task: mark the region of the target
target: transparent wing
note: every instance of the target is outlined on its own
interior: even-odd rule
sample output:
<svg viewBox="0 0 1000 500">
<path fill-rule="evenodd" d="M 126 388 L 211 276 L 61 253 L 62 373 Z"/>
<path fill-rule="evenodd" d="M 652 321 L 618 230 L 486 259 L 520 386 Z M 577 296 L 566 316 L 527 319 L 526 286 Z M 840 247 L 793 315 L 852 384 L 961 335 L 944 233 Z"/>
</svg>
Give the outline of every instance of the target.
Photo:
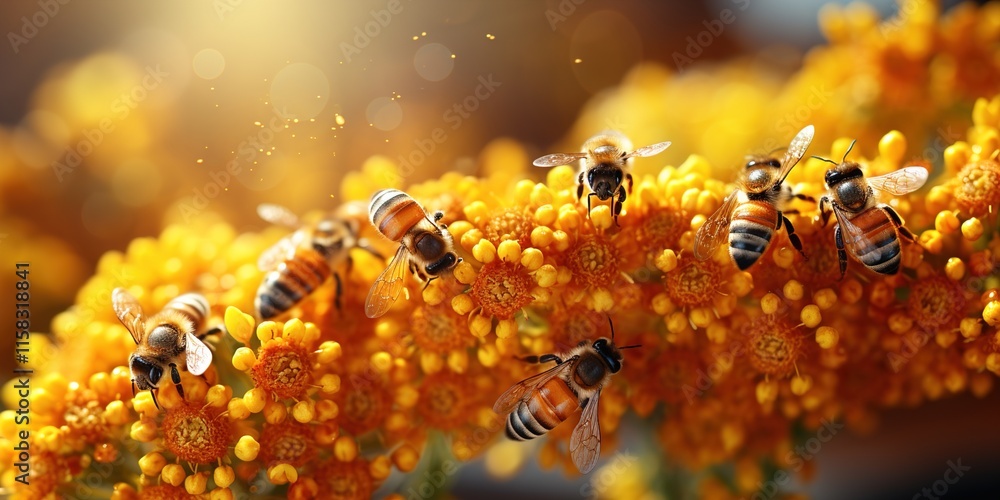
<svg viewBox="0 0 1000 500">
<path fill-rule="evenodd" d="M 212 358 L 212 352 L 206 344 L 189 331 L 186 335 L 186 365 L 189 372 L 195 375 L 202 375 L 208 368 L 211 364 Z"/>
<path fill-rule="evenodd" d="M 586 404 L 580 419 L 572 434 L 569 446 L 571 457 L 578 470 L 583 474 L 589 473 L 597 463 L 600 453 L 601 437 L 598 410 L 600 391 L 598 391 Z"/>
<path fill-rule="evenodd" d="M 145 333 L 145 320 L 141 306 L 135 297 L 130 294 L 125 288 L 115 288 L 112 294 L 112 305 L 117 317 L 129 332 L 137 344 L 141 342 Z"/>
<path fill-rule="evenodd" d="M 727 240 L 730 228 L 731 215 L 740 191 L 736 190 L 726 197 L 722 204 L 706 221 L 697 231 L 694 242 L 694 255 L 700 260 L 708 260 L 722 243 Z"/>
<path fill-rule="evenodd" d="M 640 148 L 626 155 L 625 158 L 636 157 L 649 157 L 658 154 L 668 148 L 673 143 L 667 141 Z"/>
<path fill-rule="evenodd" d="M 257 207 L 257 214 L 264 220 L 273 224 L 281 225 L 289 227 L 295 227 L 299 226 L 299 221 L 297 216 L 287 208 L 280 205 L 272 204 L 262 204 Z"/>
<path fill-rule="evenodd" d="M 365 308 L 366 315 L 370 318 L 376 318 L 385 314 L 398 297 L 403 287 L 407 260 L 407 249 L 401 245 L 387 267 L 373 284 L 367 297 Z"/>
<path fill-rule="evenodd" d="M 848 252 L 856 257 L 864 251 L 866 255 L 870 255 L 877 260 L 880 260 L 881 252 L 880 248 L 872 243 L 861 228 L 850 221 L 849 214 L 834 204 L 834 211 L 837 217 L 837 221 L 841 228 L 844 245 Z"/>
<path fill-rule="evenodd" d="M 259 270 L 266 272 L 270 271 L 276 268 L 280 263 L 293 257 L 296 251 L 298 245 L 296 236 L 298 232 L 283 238 L 263 252 L 258 259 L 257 264 Z"/>
<path fill-rule="evenodd" d="M 778 177 L 782 182 L 793 167 L 801 160 L 812 141 L 814 136 L 814 128 L 811 124 L 805 127 L 794 137 L 785 153 L 781 163 L 781 170 Z"/>
<path fill-rule="evenodd" d="M 569 165 L 581 159 L 586 158 L 586 153 L 557 153 L 540 157 L 533 161 L 533 165 L 540 167 L 552 167 L 562 165 Z"/>
<path fill-rule="evenodd" d="M 499 415 L 505 415 L 514 410 L 518 403 L 524 400 L 537 388 L 571 368 L 573 363 L 571 361 L 576 358 L 571 358 L 547 370 L 521 381 L 511 387 L 498 398 L 493 407 L 493 411 Z"/>
<path fill-rule="evenodd" d="M 868 178 L 867 180 L 870 186 L 879 191 L 883 191 L 898 196 L 904 195 L 919 189 L 928 180 L 928 172 L 924 167 L 916 166 L 909 166 L 884 175 Z"/>
</svg>

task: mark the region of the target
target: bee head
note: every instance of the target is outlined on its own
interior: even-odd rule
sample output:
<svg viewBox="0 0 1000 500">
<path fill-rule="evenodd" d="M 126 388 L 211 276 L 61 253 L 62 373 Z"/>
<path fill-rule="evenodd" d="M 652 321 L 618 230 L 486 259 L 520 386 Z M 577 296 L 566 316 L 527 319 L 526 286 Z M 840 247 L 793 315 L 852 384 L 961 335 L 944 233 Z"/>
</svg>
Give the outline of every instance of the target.
<svg viewBox="0 0 1000 500">
<path fill-rule="evenodd" d="M 132 374 L 134 383 L 141 390 L 146 390 L 156 388 L 163 375 L 163 368 L 157 364 L 150 362 L 141 356 L 133 354 L 130 359 L 130 370 Z"/>
<path fill-rule="evenodd" d="M 593 342 L 592 348 L 598 353 L 607 365 L 611 373 L 616 373 L 621 370 L 623 356 L 615 344 L 607 339 L 603 337 Z"/>
<path fill-rule="evenodd" d="M 589 170 L 587 174 L 588 183 L 593 191 L 599 199 L 606 200 L 612 197 L 622 182 L 623 178 L 623 173 L 621 169 L 605 164 L 599 166 Z"/>
</svg>

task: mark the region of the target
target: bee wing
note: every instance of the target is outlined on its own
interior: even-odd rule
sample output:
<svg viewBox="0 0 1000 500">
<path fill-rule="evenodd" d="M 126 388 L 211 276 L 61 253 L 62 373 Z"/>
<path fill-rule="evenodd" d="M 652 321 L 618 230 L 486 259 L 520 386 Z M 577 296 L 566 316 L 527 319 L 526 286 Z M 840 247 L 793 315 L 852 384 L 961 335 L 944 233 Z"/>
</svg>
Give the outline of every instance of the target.
<svg viewBox="0 0 1000 500">
<path fill-rule="evenodd" d="M 571 358 L 547 370 L 519 382 L 514 385 L 507 390 L 498 398 L 493 407 L 493 411 L 499 415 L 505 415 L 514 410 L 518 403 L 525 399 L 537 388 L 546 383 L 554 377 L 558 376 L 572 367 Z"/>
<path fill-rule="evenodd" d="M 376 318 L 385 314 L 398 297 L 403 287 L 407 259 L 405 246 L 401 245 L 387 267 L 373 284 L 366 299 L 365 311 L 368 318 Z"/>
<path fill-rule="evenodd" d="M 856 256 L 862 253 L 862 251 L 876 259 L 880 257 L 880 248 L 876 245 L 872 244 L 870 240 L 863 230 L 851 221 L 848 214 L 834 204 L 834 211 L 837 217 L 837 222 L 841 228 L 844 245 L 848 252 Z"/>
<path fill-rule="evenodd" d="M 140 343 L 145 333 L 145 320 L 141 306 L 136 298 L 123 288 L 114 288 L 112 295 L 112 305 L 117 317 L 130 333 L 136 344 Z"/>
<path fill-rule="evenodd" d="M 870 186 L 879 191 L 883 191 L 898 196 L 904 195 L 919 189 L 928 180 L 928 172 L 924 167 L 916 166 L 909 166 L 884 175 L 867 178 L 867 180 Z"/>
<path fill-rule="evenodd" d="M 258 259 L 257 263 L 258 269 L 265 272 L 273 270 L 282 262 L 293 257 L 296 251 L 298 244 L 296 235 L 300 233 L 295 233 L 280 240 L 262 253 Z"/>
<path fill-rule="evenodd" d="M 814 128 L 811 124 L 805 127 L 794 137 L 785 153 L 781 163 L 781 169 L 778 177 L 782 182 L 793 167 L 801 160 L 812 141 L 814 136 Z"/>
<path fill-rule="evenodd" d="M 647 157 L 656 155 L 668 148 L 672 143 L 668 141 L 663 142 L 639 148 L 625 156 L 626 159 L 632 157 Z"/>
<path fill-rule="evenodd" d="M 552 167 L 562 165 L 569 165 L 581 159 L 586 158 L 586 153 L 557 153 L 543 156 L 534 160 L 533 165 L 540 167 Z"/>
<path fill-rule="evenodd" d="M 297 216 L 290 210 L 283 206 L 275 204 L 265 204 L 258 205 L 257 210 L 258 215 L 264 220 L 273 224 L 281 225 L 289 227 L 295 227 L 299 226 L 299 221 Z"/>
<path fill-rule="evenodd" d="M 212 352 L 209 347 L 205 343 L 189 331 L 186 335 L 186 365 L 189 372 L 195 375 L 202 375 L 208 368 L 211 364 L 212 358 Z"/>
<path fill-rule="evenodd" d="M 589 473 L 596 464 L 600 454 L 601 434 L 598 413 L 600 390 L 586 403 L 580 419 L 572 434 L 569 446 L 571 457 L 578 470 L 583 474 Z"/>
<path fill-rule="evenodd" d="M 697 231 L 694 242 L 694 255 L 700 260 L 709 260 L 717 247 L 727 240 L 730 228 L 731 215 L 737 201 L 739 189 L 726 197 L 722 204 L 706 221 Z"/>
</svg>

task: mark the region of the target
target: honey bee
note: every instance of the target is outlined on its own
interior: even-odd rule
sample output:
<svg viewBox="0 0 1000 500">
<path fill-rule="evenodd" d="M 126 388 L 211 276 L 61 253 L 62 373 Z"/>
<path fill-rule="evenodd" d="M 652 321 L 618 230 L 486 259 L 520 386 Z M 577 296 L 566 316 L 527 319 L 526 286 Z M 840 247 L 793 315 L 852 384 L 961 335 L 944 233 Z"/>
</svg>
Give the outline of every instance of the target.
<svg viewBox="0 0 1000 500">
<path fill-rule="evenodd" d="M 660 153 L 670 146 L 671 142 L 663 142 L 633 150 L 631 142 L 620 132 L 610 130 L 601 132 L 587 140 L 583 145 L 581 153 L 559 153 L 546 155 L 536 159 L 533 164 L 539 167 L 552 167 L 560 165 L 568 165 L 578 160 L 583 160 L 583 167 L 578 176 L 577 199 L 583 198 L 584 179 L 592 191 L 587 197 L 588 215 L 591 208 L 591 198 L 596 196 L 602 201 L 611 200 L 614 219 L 616 223 L 627 195 L 631 193 L 633 181 L 632 176 L 627 170 L 631 165 L 631 159 L 635 157 L 649 157 Z M 627 190 L 622 183 L 627 183 Z"/>
<path fill-rule="evenodd" d="M 800 194 L 793 194 L 791 188 L 783 183 L 788 174 L 804 155 L 814 136 L 814 127 L 810 125 L 802 129 L 792 140 L 781 161 L 774 157 L 762 156 L 750 156 L 741 173 L 736 191 L 727 196 L 720 206 L 697 231 L 694 243 L 694 255 L 701 260 L 707 260 L 728 237 L 730 255 L 741 271 L 745 270 L 754 264 L 766 250 L 775 232 L 785 225 L 791 244 L 805 257 L 799 237 L 795 234 L 794 227 L 785 214 L 798 212 L 783 209 L 792 198 L 814 201 L 811 197 Z"/>
<path fill-rule="evenodd" d="M 820 199 L 820 209 L 823 225 L 828 222 L 830 213 L 829 204 L 838 218 L 834 233 L 842 279 L 846 272 L 848 251 L 868 269 L 881 274 L 892 275 L 898 272 L 901 261 L 899 235 L 912 242 L 916 238 L 903 224 L 898 214 L 889 206 L 878 201 L 882 191 L 897 196 L 902 196 L 918 189 L 928 180 L 928 170 L 919 166 L 910 166 L 884 175 L 866 178 L 859 163 L 846 161 L 846 157 L 854 145 L 853 141 L 841 163 L 819 158 L 835 165 L 824 176 L 829 193 Z"/>
<path fill-rule="evenodd" d="M 203 327 L 209 313 L 209 304 L 201 294 L 189 293 L 174 298 L 157 314 L 146 317 L 137 299 L 123 288 L 116 288 L 112 295 L 113 308 L 118 318 L 130 333 L 137 346 L 128 361 L 132 377 L 133 397 L 137 389 L 150 391 L 155 405 L 159 408 L 156 393 L 165 371 L 169 370 L 171 380 L 182 399 L 184 394 L 177 365 L 182 363 L 193 375 L 202 375 L 212 363 L 212 351 L 201 339 L 220 330 L 216 327 L 197 335 Z"/>
<path fill-rule="evenodd" d="M 287 311 L 322 285 L 332 274 L 336 287 L 336 306 L 340 309 L 343 284 L 340 274 L 336 270 L 344 262 L 351 266 L 350 250 L 357 247 L 378 255 L 359 235 L 360 223 L 345 214 L 351 207 L 345 205 L 341 210 L 314 223 L 303 225 L 295 214 L 285 207 L 272 204 L 261 204 L 256 211 L 264 221 L 297 229 L 261 254 L 258 260 L 258 268 L 267 273 L 258 288 L 255 303 L 258 316 L 264 321 Z"/>
<path fill-rule="evenodd" d="M 368 208 L 371 224 L 389 240 L 400 243 L 399 248 L 386 268 L 373 284 L 366 300 L 366 315 L 370 318 L 376 318 L 385 314 L 398 297 L 404 282 L 404 262 L 408 263 L 409 270 L 422 280 L 428 283 L 461 261 L 453 249 L 453 240 L 445 225 L 438 222 L 445 216 L 442 211 L 435 212 L 431 218 L 422 206 L 406 193 L 395 189 L 385 189 L 375 193 Z"/>
<path fill-rule="evenodd" d="M 525 357 L 524 361 L 537 363 L 556 362 L 556 366 L 515 384 L 500 396 L 492 408 L 496 414 L 507 416 L 506 434 L 510 439 L 520 441 L 533 439 L 543 435 L 564 421 L 579 408 L 583 412 L 572 434 L 569 447 L 572 460 L 581 473 L 586 474 L 594 468 L 600 454 L 601 435 L 598 414 L 599 397 L 602 389 L 609 381 L 612 375 L 621 370 L 623 357 L 620 351 L 640 346 L 636 345 L 617 347 L 614 342 L 614 329 L 611 323 L 611 340 L 602 337 L 588 346 L 586 342 L 582 342 L 563 357 L 553 354 Z"/>
</svg>

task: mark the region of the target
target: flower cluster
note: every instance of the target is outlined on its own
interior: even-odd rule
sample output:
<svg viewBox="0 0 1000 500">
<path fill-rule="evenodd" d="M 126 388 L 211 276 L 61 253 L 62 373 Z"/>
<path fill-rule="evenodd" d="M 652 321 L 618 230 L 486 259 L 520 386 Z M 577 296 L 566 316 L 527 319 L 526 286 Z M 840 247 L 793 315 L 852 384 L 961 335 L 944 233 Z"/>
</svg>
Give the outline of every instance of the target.
<svg viewBox="0 0 1000 500">
<path fill-rule="evenodd" d="M 734 189 L 712 171 L 730 162 L 693 153 L 678 165 L 641 166 L 617 224 L 607 203 L 588 208 L 577 197 L 577 171 L 567 166 L 551 168 L 541 182 L 528 179 L 529 155 L 518 143 L 498 139 L 486 148 L 479 177 L 454 174 L 405 189 L 426 208 L 442 210 L 462 263 L 427 285 L 408 276 L 402 296 L 384 317 L 369 320 L 362 312 L 368 289 L 387 262 L 366 252 L 352 252 L 353 265 L 341 269 L 344 293 L 338 308 L 333 283 L 325 284 L 276 320 L 259 322 L 250 314 L 263 273 L 255 265 L 258 256 L 286 234 L 279 228 L 244 233 L 208 215 L 188 226 L 170 225 L 156 238 L 137 239 L 123 252 L 107 252 L 71 307 L 52 321 L 53 345 L 45 344 L 31 397 L 31 487 L 18 483 L 11 442 L 18 437 L 13 411 L 0 412 L 0 487 L 22 498 L 54 497 L 93 483 L 114 498 L 205 496 L 221 499 L 268 493 L 297 498 L 369 499 L 395 471 L 409 473 L 444 440 L 452 457 L 465 461 L 486 454 L 491 471 L 507 473 L 526 447 L 495 446 L 504 422 L 490 408 L 504 389 L 539 370 L 516 358 L 560 351 L 610 334 L 607 318 L 614 320 L 617 343 L 643 345 L 625 352 L 624 367 L 601 392 L 600 416 L 605 452 L 613 451 L 626 412 L 638 414 L 649 435 L 682 466 L 707 473 L 698 478 L 703 496 L 718 497 L 753 493 L 764 474 L 794 446 L 793 428 L 817 429 L 834 421 L 862 431 L 873 427 L 882 408 L 907 407 L 965 392 L 984 397 L 1000 374 L 1000 161 L 1000 95 L 975 99 L 968 130 L 941 148 L 939 169 L 921 148 L 921 135 L 896 129 L 952 120 L 941 113 L 954 103 L 994 93 L 998 6 L 961 7 L 940 21 L 931 2 L 905 3 L 902 17 L 878 24 L 867 8 L 830 9 L 821 18 L 831 44 L 814 52 L 782 98 L 796 103 L 822 75 L 838 96 L 864 94 L 869 117 L 856 106 L 826 106 L 850 117 L 818 110 L 809 118 L 819 131 L 809 153 L 840 160 L 856 136 L 862 145 L 850 154 L 873 177 L 916 163 L 934 170 L 928 186 L 913 195 L 885 198 L 918 238 L 903 242 L 901 272 L 892 276 L 877 275 L 852 258 L 842 279 L 831 225 L 823 225 L 815 203 L 795 199 L 791 218 L 808 258 L 794 251 L 785 230 L 777 231 L 761 259 L 741 272 L 724 250 L 703 261 L 693 257 L 694 234 Z M 206 339 L 214 348 L 213 366 L 201 377 L 182 372 L 183 399 L 171 383 L 161 384 L 156 406 L 148 390 L 133 396 L 126 362 L 135 344 L 112 310 L 110 292 L 124 286 L 151 312 L 183 292 L 200 291 L 212 305 L 211 321 L 224 326 L 225 333 Z M 662 74 L 645 74 L 627 83 L 607 100 L 640 122 L 672 115 L 656 111 L 671 100 L 651 91 Z M 403 186 L 396 164 L 375 156 L 340 187 L 343 200 L 366 200 L 378 189 Z M 538 449 L 540 464 L 576 471 L 565 450 L 575 421 L 554 428 Z M 820 198 L 828 163 L 808 157 L 787 178 L 797 192 Z M 394 246 L 369 226 L 361 231 L 385 256 L 394 254 Z M 633 471 L 622 478 L 634 498 L 650 487 Z M 716 118 L 711 131 L 725 130 L 732 119 L 743 129 L 750 117 Z M 600 111 L 586 110 L 578 128 L 595 130 Z M 833 122 L 859 127 L 850 137 L 830 136 Z M 866 53 L 862 68 L 841 63 Z M 735 463 L 731 476 L 714 465 Z M 983 41 L 957 36 L 972 31 Z M 15 400 L 8 384 L 3 401 Z M 732 86 L 738 77 L 719 77 Z"/>
</svg>

